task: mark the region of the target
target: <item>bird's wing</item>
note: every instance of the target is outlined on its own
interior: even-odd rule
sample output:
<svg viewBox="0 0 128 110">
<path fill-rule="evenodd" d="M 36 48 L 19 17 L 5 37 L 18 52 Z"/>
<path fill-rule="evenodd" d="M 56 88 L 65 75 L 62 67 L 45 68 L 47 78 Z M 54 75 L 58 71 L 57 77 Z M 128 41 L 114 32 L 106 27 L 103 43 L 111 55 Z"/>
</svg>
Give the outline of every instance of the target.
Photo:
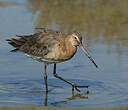
<svg viewBox="0 0 128 110">
<path fill-rule="evenodd" d="M 45 31 L 41 32 L 31 35 L 27 36 L 18 36 L 21 38 L 17 39 L 11 39 L 9 42 L 9 44 L 13 45 L 16 49 L 12 50 L 14 51 L 14 50 L 23 52 L 29 55 L 40 57 L 42 57 L 48 54 L 52 49 L 55 44 L 59 43 L 60 40 L 63 35 L 61 32 L 50 30 L 43 30 Z"/>
</svg>

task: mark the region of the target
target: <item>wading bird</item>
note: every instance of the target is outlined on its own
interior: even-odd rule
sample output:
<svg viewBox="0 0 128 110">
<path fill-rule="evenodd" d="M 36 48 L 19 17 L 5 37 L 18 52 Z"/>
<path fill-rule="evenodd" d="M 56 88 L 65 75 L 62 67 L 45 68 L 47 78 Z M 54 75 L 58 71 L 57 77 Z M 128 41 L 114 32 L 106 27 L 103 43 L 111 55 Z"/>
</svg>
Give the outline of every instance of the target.
<svg viewBox="0 0 128 110">
<path fill-rule="evenodd" d="M 43 62 L 44 62 L 44 78 L 46 91 L 48 91 L 47 80 L 47 74 L 46 69 L 48 64 L 54 64 L 54 66 L 53 75 L 57 78 L 66 82 L 72 86 L 72 90 L 73 92 L 75 88 L 77 91 L 81 91 L 77 88 L 88 88 L 88 86 L 81 86 L 66 80 L 58 75 L 57 73 L 56 75 L 56 63 L 58 63 L 66 61 L 72 58 L 76 52 L 77 50 L 77 46 L 79 46 L 84 52 L 92 62 L 95 66 L 97 68 L 98 68 L 97 64 L 96 64 L 82 44 L 82 37 L 80 33 L 76 31 L 74 31 L 71 33 L 67 34 L 63 34 L 63 33 L 58 31 L 54 31 L 50 29 L 42 28 L 42 31 L 36 33 L 32 35 L 18 36 L 16 36 L 20 38 L 15 39 L 17 38 L 7 39 L 8 43 L 14 47 L 15 47 L 15 49 L 10 51 L 13 52 L 17 52 L 17 51 L 25 53 L 25 55 L 26 55 L 38 61 Z"/>
</svg>

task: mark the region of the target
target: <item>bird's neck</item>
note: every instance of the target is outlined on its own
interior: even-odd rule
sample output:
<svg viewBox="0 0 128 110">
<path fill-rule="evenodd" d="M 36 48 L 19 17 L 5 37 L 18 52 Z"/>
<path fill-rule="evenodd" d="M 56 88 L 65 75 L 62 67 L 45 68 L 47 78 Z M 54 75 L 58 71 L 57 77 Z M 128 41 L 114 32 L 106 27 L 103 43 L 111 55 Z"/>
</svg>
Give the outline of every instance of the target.
<svg viewBox="0 0 128 110">
<path fill-rule="evenodd" d="M 76 52 L 77 51 L 77 47 L 73 45 L 72 44 L 70 40 L 69 41 L 68 36 L 65 40 L 66 53 L 67 57 L 68 57 L 72 58 Z"/>
</svg>

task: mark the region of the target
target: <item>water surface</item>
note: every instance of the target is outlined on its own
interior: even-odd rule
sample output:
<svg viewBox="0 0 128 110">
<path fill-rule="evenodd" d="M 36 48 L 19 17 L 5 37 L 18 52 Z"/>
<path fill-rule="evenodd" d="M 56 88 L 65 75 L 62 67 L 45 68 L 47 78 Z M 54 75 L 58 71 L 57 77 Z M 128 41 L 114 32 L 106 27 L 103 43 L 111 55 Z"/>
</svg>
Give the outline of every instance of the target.
<svg viewBox="0 0 128 110">
<path fill-rule="evenodd" d="M 128 1 L 126 0 L 112 0 L 75 0 L 66 1 L 60 0 L 21 0 L 0 0 L 0 14 L 1 12 L 0 21 L 0 98 L 0 106 L 35 106 L 39 107 L 44 106 L 56 107 L 87 108 L 97 108 L 101 107 L 105 108 L 112 107 L 118 107 L 127 106 L 128 102 L 128 87 L 127 89 L 128 82 L 127 78 L 128 74 L 128 31 L 128 11 L 127 13 Z M 78 30 L 83 34 L 84 38 L 83 42 L 89 51 L 91 55 L 95 60 L 99 66 L 97 70 L 80 49 L 78 51 L 74 57 L 70 61 L 62 63 L 57 65 L 57 73 L 66 79 L 81 85 L 89 85 L 89 89 L 81 89 L 81 92 L 76 92 L 72 94 L 70 85 L 67 84 L 53 77 L 52 73 L 53 71 L 53 65 L 49 65 L 48 70 L 48 79 L 49 91 L 47 95 L 45 92 L 43 76 L 43 64 L 33 60 L 21 53 L 14 53 L 8 52 L 13 48 L 4 40 L 11 38 L 16 36 L 14 35 L 25 35 L 32 34 L 37 31 L 33 28 L 38 27 L 47 27 L 55 30 L 59 30 L 66 33 L 74 30 Z M 89 93 L 86 92 L 89 90 Z"/>
</svg>

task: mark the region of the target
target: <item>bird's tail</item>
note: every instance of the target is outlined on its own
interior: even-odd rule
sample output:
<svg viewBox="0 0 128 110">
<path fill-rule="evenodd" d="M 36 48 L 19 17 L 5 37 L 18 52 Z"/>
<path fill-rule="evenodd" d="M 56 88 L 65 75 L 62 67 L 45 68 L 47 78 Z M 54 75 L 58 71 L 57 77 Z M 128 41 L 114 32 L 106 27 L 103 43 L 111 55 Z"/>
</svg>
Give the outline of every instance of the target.
<svg viewBox="0 0 128 110">
<path fill-rule="evenodd" d="M 25 43 L 25 40 L 21 39 L 22 38 L 18 39 L 12 38 L 13 39 L 9 39 L 5 40 L 9 42 L 7 43 L 13 46 L 14 47 L 16 48 L 10 51 L 11 52 L 17 52 L 21 46 Z"/>
</svg>

